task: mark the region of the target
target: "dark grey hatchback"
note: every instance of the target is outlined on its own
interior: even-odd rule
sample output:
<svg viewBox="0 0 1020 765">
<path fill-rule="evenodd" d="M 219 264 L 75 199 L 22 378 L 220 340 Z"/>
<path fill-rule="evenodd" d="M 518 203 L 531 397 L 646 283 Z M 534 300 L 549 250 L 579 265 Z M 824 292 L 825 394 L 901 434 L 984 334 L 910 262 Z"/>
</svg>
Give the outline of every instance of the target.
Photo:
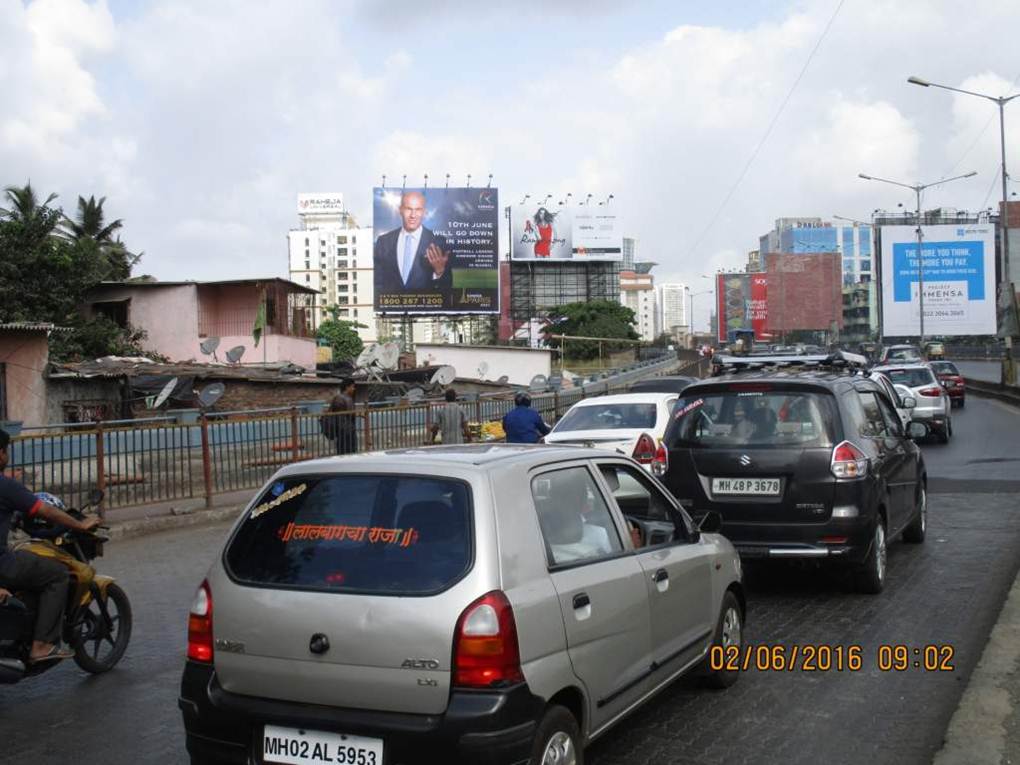
<svg viewBox="0 0 1020 765">
<path fill-rule="evenodd" d="M 760 359 L 730 366 L 731 373 L 689 386 L 678 401 L 664 439 L 668 452 L 667 469 L 660 479 L 695 517 L 716 510 L 724 519 L 722 533 L 731 540 L 743 558 L 810 559 L 844 563 L 854 569 L 861 591 L 879 593 L 885 584 L 887 541 L 901 535 L 905 541 L 917 543 L 924 541 L 927 509 L 925 465 L 914 439 L 928 433 L 925 425 L 911 422 L 908 434 L 882 388 L 837 359 L 825 357 L 792 365 Z"/>
</svg>

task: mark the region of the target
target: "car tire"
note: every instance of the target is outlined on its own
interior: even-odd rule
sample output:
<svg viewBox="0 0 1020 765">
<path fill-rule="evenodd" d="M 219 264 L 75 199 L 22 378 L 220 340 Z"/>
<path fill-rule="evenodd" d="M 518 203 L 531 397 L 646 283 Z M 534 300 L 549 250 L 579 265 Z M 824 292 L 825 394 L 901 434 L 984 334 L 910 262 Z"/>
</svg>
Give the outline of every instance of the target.
<svg viewBox="0 0 1020 765">
<path fill-rule="evenodd" d="M 965 398 L 961 398 L 958 403 L 958 407 L 962 409 L 965 405 Z"/>
<path fill-rule="evenodd" d="M 720 646 L 724 649 L 734 645 L 739 648 L 742 644 L 743 628 L 743 613 L 739 602 L 733 592 L 727 591 L 723 598 L 717 623 L 709 649 L 709 653 L 701 667 L 705 678 L 705 684 L 711 687 L 721 689 L 727 688 L 735 684 L 739 677 L 739 670 L 711 669 L 711 651 L 716 646 Z"/>
<path fill-rule="evenodd" d="M 880 515 L 876 521 L 868 554 L 858 571 L 857 582 L 859 591 L 869 594 L 879 594 L 884 588 L 886 578 L 887 556 L 887 542 L 885 524 Z"/>
<path fill-rule="evenodd" d="M 563 706 L 551 705 L 546 711 L 536 731 L 530 762 L 534 765 L 583 765 L 583 751 L 579 726 L 575 717 Z"/>
<path fill-rule="evenodd" d="M 904 542 L 915 544 L 919 544 L 924 542 L 926 534 L 927 496 L 925 484 L 922 482 L 919 487 L 917 502 L 917 516 L 913 522 L 903 531 L 903 538 Z"/>
<path fill-rule="evenodd" d="M 949 443 L 951 434 L 951 424 L 947 421 L 946 425 L 940 430 L 936 432 L 936 435 L 938 442 L 945 445 Z"/>
</svg>

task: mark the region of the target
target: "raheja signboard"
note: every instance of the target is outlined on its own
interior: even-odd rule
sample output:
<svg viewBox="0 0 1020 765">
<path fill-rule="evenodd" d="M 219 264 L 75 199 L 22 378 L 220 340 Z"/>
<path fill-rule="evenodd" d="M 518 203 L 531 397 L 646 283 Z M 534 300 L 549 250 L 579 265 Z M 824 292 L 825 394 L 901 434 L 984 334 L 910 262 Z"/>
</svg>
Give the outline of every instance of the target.
<svg viewBox="0 0 1020 765">
<path fill-rule="evenodd" d="M 992 224 L 923 225 L 922 258 L 918 258 L 917 231 L 915 226 L 882 226 L 881 231 L 883 334 L 890 336 L 920 336 L 920 289 L 923 282 L 924 296 L 924 332 L 926 336 L 959 335 L 988 335 L 996 332 L 995 289 L 995 230 Z"/>
<path fill-rule="evenodd" d="M 308 214 L 321 214 L 340 213 L 344 211 L 343 194 L 309 193 L 298 194 L 298 213 L 303 215 Z"/>
</svg>

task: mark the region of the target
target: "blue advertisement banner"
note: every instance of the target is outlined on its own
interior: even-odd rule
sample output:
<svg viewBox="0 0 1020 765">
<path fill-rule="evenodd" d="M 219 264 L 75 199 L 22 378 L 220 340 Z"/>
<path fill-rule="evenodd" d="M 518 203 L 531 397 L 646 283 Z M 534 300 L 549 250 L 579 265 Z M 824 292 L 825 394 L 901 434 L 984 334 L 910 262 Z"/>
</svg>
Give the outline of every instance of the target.
<svg viewBox="0 0 1020 765">
<path fill-rule="evenodd" d="M 436 314 L 499 313 L 498 229 L 498 190 L 493 188 L 376 188 L 373 192 L 373 226 L 375 239 L 373 257 L 375 311 L 384 314 Z"/>
<path fill-rule="evenodd" d="M 983 243 L 978 241 L 946 242 L 932 242 L 922 241 L 922 251 L 924 280 L 930 282 L 946 281 L 957 283 L 957 289 L 965 288 L 967 301 L 985 300 L 985 280 L 984 276 L 985 262 Z M 908 302 L 912 299 L 913 285 L 919 281 L 920 271 L 917 256 L 917 247 L 916 243 L 894 243 L 893 251 L 894 301 L 899 302 Z"/>
</svg>

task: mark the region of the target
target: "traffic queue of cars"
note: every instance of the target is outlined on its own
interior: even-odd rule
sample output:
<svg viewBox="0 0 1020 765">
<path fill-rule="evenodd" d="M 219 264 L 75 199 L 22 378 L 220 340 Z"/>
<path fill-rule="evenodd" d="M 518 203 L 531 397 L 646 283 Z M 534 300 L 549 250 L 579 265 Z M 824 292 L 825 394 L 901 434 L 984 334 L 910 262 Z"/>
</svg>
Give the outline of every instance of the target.
<svg viewBox="0 0 1020 765">
<path fill-rule="evenodd" d="M 888 544 L 897 537 L 913 545 L 924 541 L 927 521 L 927 472 L 916 440 L 938 430 L 940 418 L 918 416 L 929 385 L 906 361 L 868 372 L 861 357 L 838 353 L 824 356 L 715 357 L 717 375 L 705 380 L 662 378 L 647 391 L 581 400 L 564 415 L 542 445 L 451 445 L 305 461 L 282 468 L 262 487 L 235 525 L 196 594 L 189 617 L 187 658 L 179 698 L 192 765 L 215 762 L 368 765 L 403 762 L 584 763 L 584 748 L 678 677 L 693 672 L 722 689 L 737 680 L 737 671 L 712 660 L 713 652 L 741 648 L 747 610 L 741 560 L 800 560 L 844 567 L 862 592 L 879 593 L 886 583 Z"/>
</svg>

